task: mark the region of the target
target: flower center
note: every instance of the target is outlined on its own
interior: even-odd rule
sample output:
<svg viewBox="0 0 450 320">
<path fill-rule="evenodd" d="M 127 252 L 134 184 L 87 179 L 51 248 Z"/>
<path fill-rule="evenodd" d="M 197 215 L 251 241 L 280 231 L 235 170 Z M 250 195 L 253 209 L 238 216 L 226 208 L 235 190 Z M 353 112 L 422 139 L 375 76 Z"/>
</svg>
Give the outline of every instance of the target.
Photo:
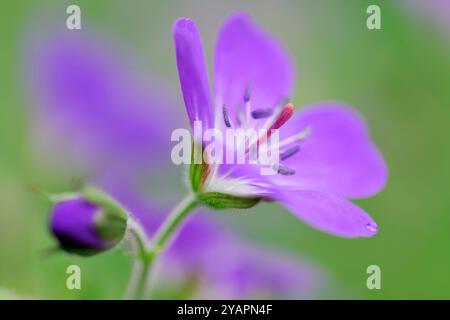
<svg viewBox="0 0 450 320">
<path fill-rule="evenodd" d="M 310 126 L 295 134 L 284 139 L 277 145 L 276 149 L 269 147 L 267 141 L 275 131 L 281 128 L 292 116 L 294 112 L 294 104 L 288 103 L 274 108 L 260 109 L 252 109 L 250 90 L 247 88 L 243 96 L 244 108 L 238 108 L 236 117 L 237 119 L 237 127 L 243 129 L 260 128 L 260 134 L 255 140 L 250 142 L 248 148 L 246 148 L 246 155 L 255 146 L 259 156 L 260 152 L 277 152 L 281 162 L 297 154 L 301 150 L 299 143 L 307 138 L 311 130 Z M 295 170 L 279 164 L 274 164 L 273 168 L 278 174 L 285 175 L 291 175 L 295 174 Z M 227 107 L 223 104 L 222 109 L 222 115 L 226 128 L 232 128 L 233 126 Z"/>
</svg>

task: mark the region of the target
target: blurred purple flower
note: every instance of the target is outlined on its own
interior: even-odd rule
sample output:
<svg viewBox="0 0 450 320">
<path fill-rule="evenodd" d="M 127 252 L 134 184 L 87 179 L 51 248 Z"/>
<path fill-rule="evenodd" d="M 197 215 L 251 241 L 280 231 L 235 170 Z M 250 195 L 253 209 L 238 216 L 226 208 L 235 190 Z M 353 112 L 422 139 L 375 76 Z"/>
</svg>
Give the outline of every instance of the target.
<svg viewBox="0 0 450 320">
<path fill-rule="evenodd" d="M 450 1 L 446 0 L 429 0 L 425 1 L 421 0 L 403 0 L 397 3 L 401 5 L 411 11 L 421 19 L 425 19 L 427 23 L 433 24 L 436 27 L 442 30 L 447 36 L 449 35 L 450 21 Z"/>
<path fill-rule="evenodd" d="M 239 299 L 252 298 L 312 298 L 318 293 L 325 281 L 325 275 L 317 268 L 295 259 L 291 256 L 270 249 L 247 245 L 230 238 L 228 242 L 224 241 L 209 254 L 209 258 L 201 269 L 205 275 L 202 279 L 200 297 L 208 297 L 216 299 L 225 299 L 231 297 Z"/>
<path fill-rule="evenodd" d="M 91 178 L 117 199 L 141 221 L 149 234 L 153 234 L 165 217 L 168 210 L 143 199 L 135 176 L 129 172 L 140 172 L 146 164 L 153 171 L 163 170 L 164 154 L 169 157 L 171 128 L 179 127 L 182 120 L 170 113 L 174 104 L 159 97 L 158 89 L 150 88 L 134 76 L 124 64 L 125 59 L 116 54 L 119 50 L 104 42 L 101 37 L 93 38 L 82 31 L 77 33 L 67 32 L 49 36 L 45 42 L 41 36 L 39 42 L 34 43 L 27 55 L 30 86 L 30 102 L 40 130 L 46 130 L 49 141 L 64 138 L 64 143 L 59 146 L 72 155 L 85 158 L 81 161 L 89 167 Z M 162 272 L 160 282 L 164 286 L 175 278 L 181 281 L 186 281 L 195 274 L 198 286 L 194 294 L 209 298 L 220 295 L 225 298 L 243 298 L 255 294 L 260 290 L 272 295 L 293 298 L 308 296 L 319 282 L 319 272 L 293 259 L 289 260 L 268 252 L 260 252 L 240 242 L 216 224 L 199 214 L 189 220 L 163 258 L 163 270 L 180 270 L 166 275 Z M 210 259 L 216 255 L 226 248 L 220 259 Z"/>
<path fill-rule="evenodd" d="M 126 56 L 119 53 L 120 49 L 100 37 L 86 36 L 81 32 L 73 32 L 66 30 L 48 37 L 38 36 L 39 41 L 31 44 L 27 49 L 27 77 L 31 94 L 30 104 L 36 108 L 32 110 L 35 114 L 39 131 L 47 140 L 52 134 L 52 141 L 59 141 L 60 154 L 64 157 L 67 150 L 73 162 L 101 168 L 108 166 L 129 171 L 150 166 L 156 162 L 161 164 L 164 157 L 155 157 L 155 154 L 170 154 L 170 144 L 166 142 L 173 129 L 181 125 L 182 121 L 166 122 L 171 106 L 176 105 L 163 94 L 164 87 L 153 79 L 140 79 L 135 72 L 129 70 L 137 69 Z M 55 126 L 60 136 L 55 137 Z"/>
<path fill-rule="evenodd" d="M 280 201 L 298 217 L 318 229 L 344 237 L 368 237 L 377 233 L 377 225 L 364 211 L 345 199 L 367 197 L 375 194 L 383 188 L 387 178 L 387 169 L 381 154 L 371 140 L 363 119 L 354 111 L 340 103 L 330 102 L 317 103 L 292 117 L 294 105 L 283 102 L 293 89 L 294 69 L 291 60 L 279 43 L 253 23 L 247 15 L 238 14 L 230 17 L 220 30 L 215 47 L 214 64 L 214 93 L 211 101 L 203 46 L 195 22 L 186 18 L 176 20 L 173 30 L 177 65 L 187 113 L 192 126 L 195 121 L 201 121 L 205 129 L 250 128 L 266 130 L 266 135 L 270 134 L 271 129 L 280 130 L 280 165 L 276 168 L 278 175 L 262 176 L 258 165 L 226 164 L 213 165 L 204 179 L 203 192 L 218 192 L 243 197 L 256 197 Z M 256 139 L 252 142 L 263 150 L 267 140 Z"/>
</svg>

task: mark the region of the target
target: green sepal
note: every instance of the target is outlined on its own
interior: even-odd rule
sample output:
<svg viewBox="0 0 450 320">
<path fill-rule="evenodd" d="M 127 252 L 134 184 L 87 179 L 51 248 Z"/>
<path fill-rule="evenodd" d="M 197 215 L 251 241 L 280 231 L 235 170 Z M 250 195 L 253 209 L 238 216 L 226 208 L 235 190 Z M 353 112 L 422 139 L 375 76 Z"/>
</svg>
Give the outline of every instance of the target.
<svg viewBox="0 0 450 320">
<path fill-rule="evenodd" d="M 111 246 L 100 249 L 88 248 L 81 247 L 77 245 L 73 245 L 66 243 L 62 244 L 60 244 L 60 249 L 63 251 L 71 254 L 80 256 L 85 257 L 89 257 L 103 253 L 103 252 L 111 247 Z"/>
<path fill-rule="evenodd" d="M 195 193 L 200 191 L 209 173 L 210 168 L 208 164 L 204 161 L 202 157 L 203 151 L 201 146 L 197 143 L 193 142 L 191 150 L 192 150 L 191 155 L 191 162 L 189 170 L 189 176 L 191 183 L 192 188 Z M 197 163 L 196 159 L 200 156 L 201 163 Z"/>
<path fill-rule="evenodd" d="M 126 209 L 108 194 L 96 187 L 89 186 L 84 188 L 81 193 L 81 194 L 87 201 L 97 205 L 107 211 L 110 215 L 114 216 L 119 219 L 126 221 L 128 217 Z"/>
<path fill-rule="evenodd" d="M 256 197 L 242 197 L 223 193 L 217 192 L 209 192 L 207 193 L 201 193 L 197 195 L 198 200 L 205 205 L 215 209 L 243 209 L 250 208 L 256 205 L 262 198 Z"/>
<path fill-rule="evenodd" d="M 120 241 L 123 237 L 125 233 L 127 226 L 127 220 L 105 211 L 100 213 L 96 215 L 95 220 L 95 228 L 99 236 L 103 239 L 109 241 L 116 241 L 114 242 Z"/>
<path fill-rule="evenodd" d="M 93 187 L 87 187 L 82 190 L 82 196 L 88 201 L 100 207 L 101 209 L 95 217 L 95 228 L 98 234 L 102 239 L 116 243 L 122 239 L 126 231 L 128 215 L 126 209 L 121 206 L 116 200 L 100 189 Z"/>
</svg>

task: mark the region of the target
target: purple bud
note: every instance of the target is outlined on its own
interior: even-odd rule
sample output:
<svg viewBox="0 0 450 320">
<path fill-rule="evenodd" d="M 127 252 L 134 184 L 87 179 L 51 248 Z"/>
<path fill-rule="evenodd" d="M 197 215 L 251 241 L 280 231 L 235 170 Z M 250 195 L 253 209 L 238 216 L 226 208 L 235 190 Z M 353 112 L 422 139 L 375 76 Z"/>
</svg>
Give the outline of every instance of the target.
<svg viewBox="0 0 450 320">
<path fill-rule="evenodd" d="M 68 252 L 83 255 L 91 255 L 110 248 L 119 242 L 123 237 L 126 227 L 126 217 L 123 217 L 111 214 L 109 210 L 86 200 L 80 196 L 74 196 L 73 198 L 65 199 L 60 201 L 53 207 L 50 219 L 50 225 L 51 231 L 58 241 L 62 249 Z"/>
</svg>

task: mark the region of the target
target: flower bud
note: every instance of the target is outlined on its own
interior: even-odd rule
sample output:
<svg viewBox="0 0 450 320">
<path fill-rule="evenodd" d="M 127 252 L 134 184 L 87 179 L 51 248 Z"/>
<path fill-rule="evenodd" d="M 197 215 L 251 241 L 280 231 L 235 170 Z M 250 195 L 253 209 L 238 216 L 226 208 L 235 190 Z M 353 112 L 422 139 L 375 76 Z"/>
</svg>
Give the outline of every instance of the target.
<svg viewBox="0 0 450 320">
<path fill-rule="evenodd" d="M 75 194 L 58 198 L 57 199 L 51 213 L 50 220 L 50 228 L 52 233 L 58 241 L 61 249 L 67 252 L 86 256 L 96 254 L 111 248 L 121 241 L 124 236 L 127 225 L 127 213 L 114 200 L 98 190 L 91 188 L 79 194 Z"/>
</svg>

